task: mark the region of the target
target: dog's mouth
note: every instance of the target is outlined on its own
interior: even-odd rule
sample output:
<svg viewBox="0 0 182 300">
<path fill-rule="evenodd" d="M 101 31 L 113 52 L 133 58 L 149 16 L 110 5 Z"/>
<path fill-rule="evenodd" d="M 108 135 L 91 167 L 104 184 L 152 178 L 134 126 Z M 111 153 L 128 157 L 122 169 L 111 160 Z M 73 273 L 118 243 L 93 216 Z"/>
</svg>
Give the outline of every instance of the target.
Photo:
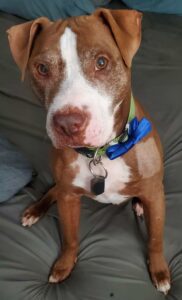
<svg viewBox="0 0 182 300">
<path fill-rule="evenodd" d="M 50 137 L 55 148 L 59 149 L 66 146 L 73 148 L 77 148 L 85 146 L 84 145 L 84 141 L 83 143 L 84 137 L 83 133 L 77 134 L 79 133 L 72 135 L 68 135 L 63 131 L 58 133 L 55 129 L 54 134 L 54 135 Z"/>
<path fill-rule="evenodd" d="M 81 132 L 74 135 L 69 135 L 69 136 L 63 132 L 62 133 L 54 131 L 54 134 L 49 135 L 53 145 L 55 148 L 60 149 L 63 147 L 70 147 L 76 150 L 78 148 L 95 148 L 102 147 L 103 145 L 103 143 L 91 143 L 85 142 L 85 132 Z"/>
<path fill-rule="evenodd" d="M 103 140 L 103 136 L 99 129 L 97 133 L 94 131 L 92 135 L 90 134 L 88 137 L 86 130 L 86 129 L 76 132 L 73 134 L 68 133 L 63 129 L 56 130 L 53 126 L 52 130 L 47 132 L 51 140 L 54 147 L 58 149 L 60 149 L 63 147 L 70 147 L 76 150 L 78 148 L 98 148 L 102 147 L 106 144 L 111 140 L 111 137 L 108 138 Z"/>
<path fill-rule="evenodd" d="M 47 132 L 55 148 L 59 149 L 66 146 L 73 148 L 83 148 L 81 147 L 94 148 L 101 147 L 107 143 L 111 137 L 112 130 L 107 129 L 104 121 L 88 112 L 88 110 L 81 110 L 77 108 L 71 108 L 67 107 L 66 109 L 57 111 L 48 116 L 47 127 Z"/>
</svg>

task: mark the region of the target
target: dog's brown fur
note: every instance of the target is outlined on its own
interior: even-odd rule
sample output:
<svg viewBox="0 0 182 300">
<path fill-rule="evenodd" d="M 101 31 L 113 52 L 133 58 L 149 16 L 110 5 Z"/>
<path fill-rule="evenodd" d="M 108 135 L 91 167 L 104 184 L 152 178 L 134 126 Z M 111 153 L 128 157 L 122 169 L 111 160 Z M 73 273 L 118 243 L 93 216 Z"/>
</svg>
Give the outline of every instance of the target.
<svg viewBox="0 0 182 300">
<path fill-rule="evenodd" d="M 31 75 L 31 79 L 35 87 L 36 92 L 48 109 L 51 100 L 56 93 L 63 76 L 64 64 L 59 56 L 58 41 L 66 26 L 70 26 L 75 33 L 79 35 L 79 40 L 78 51 L 82 57 L 83 48 L 90 44 L 90 40 L 98 41 L 100 48 L 104 42 L 107 43 L 107 50 L 112 52 L 111 59 L 117 60 L 120 56 L 120 62 L 123 73 L 126 79 L 126 83 L 120 90 L 118 87 L 119 78 L 112 83 L 112 77 L 108 82 L 108 90 L 110 85 L 114 86 L 117 93 L 117 99 L 122 97 L 124 105 L 121 106 L 116 116 L 115 129 L 118 134 L 122 131 L 127 121 L 130 104 L 130 95 L 131 91 L 130 80 L 130 69 L 133 57 L 139 47 L 141 36 L 141 14 L 134 11 L 111 11 L 104 9 L 100 9 L 90 16 L 73 18 L 63 21 L 51 22 L 45 18 L 40 18 L 35 21 L 13 27 L 9 31 L 10 46 L 15 60 L 24 75 L 27 66 Z M 64 280 L 70 273 L 75 264 L 79 247 L 78 236 L 80 213 L 80 196 L 85 195 L 93 196 L 83 188 L 75 187 L 72 183 L 78 171 L 78 168 L 71 168 L 71 163 L 75 161 L 79 154 L 67 146 L 60 149 L 53 149 L 53 171 L 56 184 L 40 201 L 33 205 L 25 211 L 24 217 L 29 218 L 33 216 L 35 220 L 44 214 L 52 203 L 57 200 L 60 217 L 64 243 L 63 251 L 60 257 L 55 264 L 51 272 L 51 280 L 56 282 Z M 132 170 L 132 180 L 121 191 L 122 194 L 137 197 L 141 200 L 143 207 L 148 229 L 148 248 L 149 268 L 153 282 L 157 286 L 164 285 L 170 281 L 170 276 L 168 267 L 163 254 L 163 232 L 165 212 L 163 180 L 162 149 L 158 135 L 154 126 L 152 132 L 143 140 L 144 142 L 152 138 L 155 142 L 159 157 L 155 165 L 155 157 L 153 161 L 153 170 L 149 168 L 148 175 L 144 174 L 148 165 L 142 165 L 144 172 L 141 174 L 138 170 L 138 164 L 136 156 L 138 155 L 139 149 L 137 145 L 123 156 L 124 161 L 129 165 Z M 52 74 L 50 78 L 47 78 L 47 90 L 45 90 L 44 79 L 39 76 L 36 72 L 36 64 L 47 59 L 52 60 Z M 140 119 L 146 115 L 139 102 L 135 101 L 136 111 L 136 116 Z M 90 80 L 96 80 L 91 68 L 85 63 L 86 73 Z M 97 27 L 96 33 L 93 37 L 93 26 Z M 103 30 L 101 23 L 105 26 Z M 15 42 L 18 38 L 18 44 Z M 36 63 L 34 59 L 36 56 Z M 150 177 L 150 170 L 152 174 Z"/>
</svg>

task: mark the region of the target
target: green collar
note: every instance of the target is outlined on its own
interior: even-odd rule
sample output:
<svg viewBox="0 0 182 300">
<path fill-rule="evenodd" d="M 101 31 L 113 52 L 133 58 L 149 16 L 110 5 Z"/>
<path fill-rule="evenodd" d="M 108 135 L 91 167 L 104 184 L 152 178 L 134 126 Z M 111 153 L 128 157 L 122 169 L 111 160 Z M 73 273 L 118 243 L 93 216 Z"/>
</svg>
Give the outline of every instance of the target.
<svg viewBox="0 0 182 300">
<path fill-rule="evenodd" d="M 132 94 L 131 93 L 130 108 L 129 114 L 127 122 L 125 126 L 125 128 L 121 135 L 120 135 L 112 140 L 107 144 L 102 147 L 98 148 L 90 147 L 86 147 L 76 148 L 75 150 L 79 153 L 84 155 L 92 159 L 97 151 L 97 156 L 101 156 L 105 154 L 107 148 L 112 144 L 114 144 L 120 141 L 125 141 L 127 138 L 128 137 L 127 132 L 127 126 L 135 116 L 135 104 L 134 99 Z"/>
<path fill-rule="evenodd" d="M 132 93 L 131 95 L 130 106 L 130 110 L 128 118 L 127 123 L 131 122 L 132 118 L 133 120 L 135 116 L 135 104 L 134 99 Z"/>
</svg>

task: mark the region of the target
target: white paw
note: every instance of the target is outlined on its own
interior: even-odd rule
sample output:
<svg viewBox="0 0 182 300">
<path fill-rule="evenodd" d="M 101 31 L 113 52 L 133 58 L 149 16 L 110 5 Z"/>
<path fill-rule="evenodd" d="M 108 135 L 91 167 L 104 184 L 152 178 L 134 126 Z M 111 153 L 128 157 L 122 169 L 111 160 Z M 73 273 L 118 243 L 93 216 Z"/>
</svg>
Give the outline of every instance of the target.
<svg viewBox="0 0 182 300">
<path fill-rule="evenodd" d="M 143 206 L 142 204 L 136 203 L 133 208 L 137 216 L 138 217 L 142 217 L 144 215 L 144 211 Z"/>
<path fill-rule="evenodd" d="M 161 282 L 157 284 L 156 285 L 157 290 L 165 294 L 166 296 L 171 287 L 169 282 L 167 281 L 163 281 L 165 282 Z"/>
<path fill-rule="evenodd" d="M 22 219 L 22 226 L 26 227 L 30 227 L 34 224 L 39 220 L 39 217 L 29 216 L 24 216 Z"/>
<path fill-rule="evenodd" d="M 49 283 L 58 283 L 59 281 L 60 280 L 56 279 L 52 274 L 49 278 Z"/>
</svg>

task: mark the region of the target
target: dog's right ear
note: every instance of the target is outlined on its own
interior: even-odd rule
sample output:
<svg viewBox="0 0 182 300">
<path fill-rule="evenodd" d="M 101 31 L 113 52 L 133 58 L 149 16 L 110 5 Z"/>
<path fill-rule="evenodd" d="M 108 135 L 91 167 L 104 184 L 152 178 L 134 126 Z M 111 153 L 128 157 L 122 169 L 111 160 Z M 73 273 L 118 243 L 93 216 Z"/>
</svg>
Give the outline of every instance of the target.
<svg viewBox="0 0 182 300">
<path fill-rule="evenodd" d="M 94 13 L 94 15 L 102 19 L 107 26 L 109 27 L 122 56 L 126 66 L 129 68 L 131 67 L 133 57 L 138 49 L 141 41 L 141 29 L 142 13 L 134 10 L 111 10 L 103 8 L 98 8 Z"/>
<path fill-rule="evenodd" d="M 22 24 L 16 25 L 7 30 L 10 47 L 12 55 L 15 61 L 22 73 L 22 81 L 24 78 L 27 65 L 31 52 L 33 44 L 34 41 L 36 36 L 40 31 L 48 26 L 52 23 L 48 18 L 42 17 L 33 21 L 27 22 Z"/>
</svg>

